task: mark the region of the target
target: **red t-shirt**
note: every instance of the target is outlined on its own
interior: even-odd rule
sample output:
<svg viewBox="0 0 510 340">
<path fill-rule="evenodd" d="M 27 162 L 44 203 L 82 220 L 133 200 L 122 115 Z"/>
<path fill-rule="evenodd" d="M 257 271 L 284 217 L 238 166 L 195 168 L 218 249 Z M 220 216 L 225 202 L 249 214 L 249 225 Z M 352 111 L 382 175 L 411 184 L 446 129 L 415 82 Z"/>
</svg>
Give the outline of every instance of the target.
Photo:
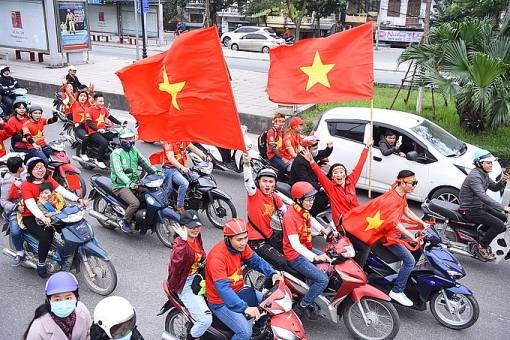
<svg viewBox="0 0 510 340">
<path fill-rule="evenodd" d="M 202 258 L 203 257 L 203 253 L 199 246 L 199 245 L 196 239 L 192 242 L 188 241 L 187 242 L 193 250 L 194 252 L 194 261 L 192 265 L 188 274 L 188 276 L 190 276 L 198 271 L 198 264 Z"/>
<path fill-rule="evenodd" d="M 85 102 L 85 104 L 81 104 L 77 101 L 75 101 L 72 105 L 70 109 L 71 113 L 72 113 L 73 121 L 74 124 L 80 124 L 85 123 L 85 112 L 90 106 L 90 105 L 89 101 Z"/>
<path fill-rule="evenodd" d="M 46 144 L 44 137 L 44 127 L 47 123 L 48 119 L 46 118 L 41 118 L 38 122 L 34 122 L 31 120 L 27 120 L 24 125 L 24 135 L 28 132 L 37 145 L 42 146 Z M 33 145 L 28 142 L 27 141 L 26 145 L 29 150 L 34 149 Z"/>
<path fill-rule="evenodd" d="M 301 135 L 295 135 L 291 132 L 289 132 L 283 136 L 283 141 L 282 146 L 280 150 L 280 154 L 281 153 L 283 158 L 287 160 L 291 160 L 293 159 L 287 149 L 288 147 L 292 147 L 294 151 L 296 154 L 300 152 L 300 147 L 302 140 L 302 139 Z"/>
<path fill-rule="evenodd" d="M 307 249 L 312 250 L 311 216 L 309 212 L 296 204 L 293 204 L 287 211 L 283 220 L 283 231 L 284 235 L 283 240 L 283 249 L 285 257 L 288 261 L 293 261 L 300 255 L 292 246 L 287 236 L 297 234 L 299 237 L 300 243 L 304 245 Z"/>
<path fill-rule="evenodd" d="M 32 182 L 24 181 L 21 186 L 21 193 L 24 201 L 28 200 L 33 198 L 37 204 L 40 194 L 39 188 L 40 184 L 35 184 Z M 55 189 L 60 186 L 53 178 L 49 177 L 44 181 L 47 182 L 51 182 L 53 185 L 54 189 Z M 24 209 L 23 216 L 33 216 L 32 212 L 28 209 Z"/>
<path fill-rule="evenodd" d="M 279 150 L 282 148 L 282 144 L 283 140 L 282 135 L 283 134 L 281 129 L 277 129 L 276 134 L 275 136 L 275 128 L 272 128 L 268 130 L 267 135 L 267 140 L 266 142 L 268 146 L 266 155 L 268 159 L 272 159 L 275 155 L 271 148 L 269 146 L 270 143 L 276 144 L 276 149 Z"/>
<path fill-rule="evenodd" d="M 110 115 L 108 110 L 104 107 L 100 109 L 99 109 L 94 106 L 90 106 L 92 107 L 87 108 L 85 112 L 85 120 L 91 120 L 94 126 L 95 126 L 99 129 L 105 129 L 105 122 L 106 118 Z M 98 131 L 88 128 L 89 127 L 85 123 L 87 132 L 90 135 L 95 133 Z"/>
<path fill-rule="evenodd" d="M 76 101 L 77 95 L 77 93 L 74 93 L 72 94 L 73 98 L 68 98 L 70 99 L 66 102 L 68 103 L 64 105 L 64 111 L 66 115 L 72 112 L 72 106 L 71 101 Z M 68 96 L 67 93 L 64 92 L 62 95 L 62 101 L 65 102 Z"/>
<path fill-rule="evenodd" d="M 279 196 L 273 194 L 270 196 L 266 195 L 258 188 L 253 196 L 248 196 L 247 203 L 248 216 L 253 223 L 264 233 L 266 238 L 270 238 L 273 232 L 271 225 L 272 216 L 275 211 L 275 202 L 277 210 L 281 208 L 283 204 Z M 250 221 L 248 224 L 248 234 L 249 240 L 263 240 L 265 239 L 256 229 L 252 227 Z"/>
<path fill-rule="evenodd" d="M 164 161 L 166 166 L 170 167 L 174 167 L 172 163 L 169 160 L 166 153 L 170 151 L 174 153 L 174 157 L 181 165 L 185 166 L 187 162 L 187 155 L 186 151 L 187 147 L 192 143 L 189 142 L 176 142 L 172 143 L 164 143 L 163 150 L 164 148 Z"/>
<path fill-rule="evenodd" d="M 14 115 L 9 118 L 8 123 L 8 124 L 13 131 L 13 134 L 23 134 L 23 127 L 25 123 L 25 122 L 30 119 L 26 116 L 24 116 L 22 120 L 19 120 L 16 115 Z M 19 148 L 26 148 L 26 146 L 25 142 L 19 141 L 21 142 L 16 142 L 15 146 Z"/>
<path fill-rule="evenodd" d="M 224 279 L 228 279 L 234 292 L 237 292 L 244 287 L 244 283 L 241 266 L 242 266 L 242 259 L 250 259 L 253 254 L 252 250 L 247 244 L 242 254 L 232 255 L 227 248 L 225 241 L 221 241 L 213 247 L 208 256 L 206 268 L 206 288 L 208 301 L 214 304 L 224 304 L 217 291 L 214 282 Z"/>
</svg>

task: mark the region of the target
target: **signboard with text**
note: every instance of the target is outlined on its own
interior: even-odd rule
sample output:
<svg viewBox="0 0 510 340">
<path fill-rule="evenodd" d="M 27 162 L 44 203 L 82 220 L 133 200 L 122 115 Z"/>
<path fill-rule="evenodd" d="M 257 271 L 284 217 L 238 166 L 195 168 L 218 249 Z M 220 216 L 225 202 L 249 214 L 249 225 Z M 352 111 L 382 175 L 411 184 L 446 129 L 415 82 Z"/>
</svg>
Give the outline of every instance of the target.
<svg viewBox="0 0 510 340">
<path fill-rule="evenodd" d="M 65 52 L 89 50 L 91 46 L 85 6 L 85 2 L 78 2 L 58 2 L 58 13 L 57 17 L 60 35 L 60 39 L 62 51 Z"/>
<path fill-rule="evenodd" d="M 423 35 L 423 31 L 411 31 L 389 30 L 379 30 L 379 40 L 382 41 L 396 42 L 415 43 L 419 43 L 421 40 Z"/>
</svg>

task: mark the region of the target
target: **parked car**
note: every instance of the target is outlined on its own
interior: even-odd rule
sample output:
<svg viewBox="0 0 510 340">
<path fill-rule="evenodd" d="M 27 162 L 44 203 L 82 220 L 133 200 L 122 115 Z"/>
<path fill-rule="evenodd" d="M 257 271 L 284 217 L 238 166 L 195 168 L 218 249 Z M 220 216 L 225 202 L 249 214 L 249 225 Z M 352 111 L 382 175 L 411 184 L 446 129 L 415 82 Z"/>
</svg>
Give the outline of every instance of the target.
<svg viewBox="0 0 510 340">
<path fill-rule="evenodd" d="M 285 44 L 285 41 L 272 35 L 259 33 L 251 33 L 239 38 L 234 38 L 229 41 L 229 47 L 233 50 L 258 51 L 257 52 L 269 53 L 269 50 L 275 47 Z"/>
<path fill-rule="evenodd" d="M 381 109 L 373 109 L 373 133 L 374 145 L 372 153 L 372 191 L 381 193 L 386 192 L 395 180 L 399 171 L 405 169 L 415 172 L 419 183 L 412 194 L 408 195 L 409 199 L 422 202 L 433 198 L 437 198 L 457 203 L 460 187 L 467 174 L 474 168 L 473 162 L 474 154 L 479 148 L 461 141 L 440 127 L 425 118 L 408 113 L 398 111 Z M 354 167 L 364 146 L 364 142 L 370 137 L 370 108 L 339 107 L 331 109 L 322 114 L 312 133 L 320 139 L 320 148 L 324 148 L 327 141 L 332 141 L 334 146 L 333 154 L 329 158 L 330 164 L 341 163 L 345 165 L 348 171 Z M 408 155 L 404 158 L 396 154 L 384 156 L 377 145 L 388 129 L 395 131 L 398 136 L 402 136 L 402 142 L 401 151 Z M 357 187 L 368 190 L 369 159 L 367 159 Z M 496 161 L 489 176 L 495 181 L 499 181 L 502 175 L 501 165 Z M 488 189 L 488 195 L 500 202 L 503 191 L 494 193 Z"/>
<path fill-rule="evenodd" d="M 229 41 L 235 38 L 239 38 L 247 34 L 252 33 L 263 33 L 275 35 L 276 38 L 276 33 L 269 27 L 247 26 L 243 26 L 233 31 L 225 33 L 222 34 L 220 40 L 224 46 L 229 47 Z"/>
</svg>

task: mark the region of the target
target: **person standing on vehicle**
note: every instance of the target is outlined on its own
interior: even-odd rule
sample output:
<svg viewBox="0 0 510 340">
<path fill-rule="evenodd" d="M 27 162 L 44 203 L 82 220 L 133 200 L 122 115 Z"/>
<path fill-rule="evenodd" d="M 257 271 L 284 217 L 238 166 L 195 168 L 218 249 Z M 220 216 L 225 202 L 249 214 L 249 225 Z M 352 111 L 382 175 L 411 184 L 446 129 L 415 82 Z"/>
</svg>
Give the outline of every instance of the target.
<svg viewBox="0 0 510 340">
<path fill-rule="evenodd" d="M 510 207 L 505 207 L 486 194 L 487 189 L 497 192 L 505 188 L 507 182 L 510 177 L 508 174 L 504 174 L 498 183 L 494 182 L 488 175 L 492 171 L 493 163 L 498 159 L 486 150 L 479 150 L 475 152 L 473 163 L 475 167 L 468 175 L 461 186 L 459 196 L 459 210 L 469 222 L 474 223 L 481 224 L 487 229 L 484 236 L 479 238 L 478 249 L 481 256 L 486 260 L 493 261 L 495 258 L 491 251 L 489 246 L 493 239 L 500 233 L 505 230 L 505 223 L 507 220 L 505 213 L 510 213 Z"/>
<path fill-rule="evenodd" d="M 333 143 L 330 141 L 326 142 L 327 147 L 321 151 L 318 148 L 319 139 L 314 136 L 308 136 L 303 139 L 301 144 L 302 150 L 297 155 L 292 164 L 290 172 L 290 176 L 288 184 L 291 186 L 300 181 L 304 181 L 310 183 L 317 191 L 314 203 L 310 211 L 311 215 L 315 217 L 326 209 L 329 203 L 329 199 L 318 180 L 318 177 L 311 168 L 309 161 L 304 158 L 303 152 L 307 150 L 312 154 L 314 160 L 318 161 L 330 156 L 333 150 Z"/>
<path fill-rule="evenodd" d="M 194 153 L 200 157 L 205 161 L 210 161 L 209 157 L 190 142 L 166 142 L 163 144 L 164 160 L 163 166 L 164 178 L 163 187 L 166 195 L 170 198 L 173 188 L 173 182 L 179 187 L 177 195 L 177 206 L 175 208 L 180 215 L 184 212 L 184 198 L 189 185 L 187 176 L 191 170 L 186 166 L 187 162 L 187 152 L 188 150 Z"/>
<path fill-rule="evenodd" d="M 13 107 L 13 100 L 15 96 L 13 96 L 12 91 L 16 88 L 24 88 L 17 81 L 17 80 L 10 75 L 10 68 L 7 66 L 0 66 L 0 90 L 1 102 L 5 105 L 7 114 L 11 114 Z"/>
<path fill-rule="evenodd" d="M 23 240 L 21 236 L 21 230 L 17 220 L 18 213 L 23 213 L 25 208 L 21 195 L 21 190 L 20 190 L 22 182 L 26 180 L 25 166 L 24 166 L 22 158 L 17 156 L 15 157 L 10 157 L 6 163 L 9 172 L 3 176 L 0 192 L 0 202 L 8 221 L 11 239 L 16 251 L 16 255 L 12 262 L 12 266 L 19 266 L 20 263 L 25 260 L 25 255 L 23 245 Z"/>
<path fill-rule="evenodd" d="M 15 100 L 13 103 L 13 112 L 12 116 L 8 120 L 8 124 L 13 132 L 11 138 L 11 143 L 12 149 L 16 152 L 21 152 L 28 153 L 27 145 L 26 144 L 26 140 L 23 136 L 23 127 L 25 123 L 29 120 L 28 116 L 26 115 L 27 111 L 27 105 L 25 101 L 21 100 Z"/>
<path fill-rule="evenodd" d="M 282 148 L 283 138 L 283 127 L 285 123 L 285 116 L 281 113 L 275 113 L 272 122 L 274 127 L 267 131 L 267 138 L 266 142 L 267 146 L 267 150 L 266 154 L 267 158 L 278 170 L 277 177 L 277 181 L 284 182 L 285 174 L 287 170 L 287 166 L 284 160 L 282 155 L 279 150 Z"/>
<path fill-rule="evenodd" d="M 245 221 L 239 218 L 235 218 L 227 221 L 223 229 L 224 239 L 214 246 L 209 253 L 206 268 L 206 289 L 209 307 L 218 318 L 234 332 L 233 340 L 249 340 L 253 332 L 259 333 L 264 325 L 257 306 L 249 306 L 238 294 L 244 286 L 242 268 L 243 263 L 258 271 L 264 273 L 266 277 L 272 279 L 273 284 L 277 281 L 284 279 L 268 263 L 251 250 L 248 244 L 248 230 Z M 260 322 L 255 322 L 254 330 L 244 315 L 248 315 Z M 262 301 L 263 293 L 255 291 L 258 301 Z"/>
<path fill-rule="evenodd" d="M 142 188 L 138 186 L 138 168 L 139 166 L 149 174 L 159 174 L 159 170 L 150 164 L 149 160 L 143 156 L 139 150 L 134 146 L 135 142 L 135 133 L 129 129 L 122 129 L 119 133 L 120 146 L 115 149 L 110 156 L 111 170 L 111 180 L 113 187 L 113 193 L 127 203 L 128 207 L 125 212 L 124 217 L 119 223 L 123 232 L 131 233 L 131 222 L 134 215 L 140 206 L 140 202 L 132 191 L 142 192 L 146 192 L 147 188 Z"/>
<path fill-rule="evenodd" d="M 94 104 L 85 110 L 85 124 L 87 132 L 89 135 L 89 141 L 99 145 L 97 158 L 94 163 L 100 168 L 105 170 L 106 166 L 104 162 L 106 160 L 106 151 L 108 144 L 108 140 L 113 140 L 113 135 L 107 132 L 105 122 L 106 118 L 116 124 L 121 124 L 121 122 L 111 115 L 108 110 L 104 107 L 104 97 L 102 93 L 98 92 L 93 95 L 94 100 Z"/>
<path fill-rule="evenodd" d="M 86 340 L 90 339 L 90 329 L 92 322 L 90 313 L 86 306 L 79 299 L 79 286 L 78 282 L 73 274 L 64 271 L 53 274 L 46 283 L 45 291 L 46 297 L 45 303 L 39 306 L 36 310 L 34 316 L 22 338 L 24 340 L 50 340 L 57 339 Z"/>
<path fill-rule="evenodd" d="M 28 151 L 27 158 L 37 157 L 43 159 L 46 165 L 49 163 L 49 158 L 53 151 L 47 145 L 44 136 L 44 127 L 58 121 L 58 115 L 54 110 L 53 117 L 48 119 L 46 118 L 42 118 L 43 111 L 41 107 L 36 105 L 31 105 L 29 112 L 29 120 L 24 123 L 23 130 L 23 137 L 25 138 Z"/>
<path fill-rule="evenodd" d="M 303 126 L 306 121 L 298 117 L 293 117 L 290 122 L 290 127 L 286 129 L 286 130 L 283 136 L 282 148 L 279 150 L 285 163 L 287 167 L 287 171 L 291 171 L 291 166 L 293 161 L 297 155 L 301 150 L 302 137 L 300 136 Z"/>
<path fill-rule="evenodd" d="M 206 331 L 212 323 L 212 315 L 203 296 L 199 296 L 193 289 L 196 282 L 200 283 L 202 276 L 198 274 L 199 270 L 205 267 L 206 257 L 206 253 L 203 247 L 202 237 L 200 232 L 202 225 L 195 210 L 187 210 L 182 213 L 180 217 L 179 225 L 173 225 L 173 228 L 178 236 L 173 243 L 168 270 L 167 286 L 169 290 L 175 292 L 188 310 L 195 321 L 186 338 L 188 340 L 199 339 Z"/>
<path fill-rule="evenodd" d="M 89 143 L 89 136 L 86 130 L 85 125 L 85 112 L 91 105 L 87 91 L 79 91 L 77 95 L 77 99 L 71 99 L 69 103 L 70 107 L 70 114 L 72 118 L 74 125 L 74 132 L 76 137 L 82 141 L 80 151 L 82 160 L 86 162 L 90 160 L 86 153 L 87 148 Z"/>
<path fill-rule="evenodd" d="M 136 311 L 128 300 L 119 296 L 110 296 L 101 300 L 96 306 L 94 310 L 94 321 L 90 330 L 91 340 L 144 340 L 136 325 Z"/>
<path fill-rule="evenodd" d="M 285 215 L 283 221 L 283 248 L 285 256 L 290 266 L 313 282 L 305 296 L 296 304 L 297 312 L 311 321 L 317 321 L 318 317 L 313 307 L 314 300 L 322 293 L 329 283 L 329 278 L 327 274 L 315 266 L 314 262 L 331 262 L 330 258 L 320 250 L 313 248 L 312 243 L 312 227 L 317 228 L 316 232 L 332 236 L 333 232 L 311 223 L 311 215 L 309 211 L 312 207 L 317 191 L 310 183 L 301 181 L 294 184 L 291 189 L 291 193 L 294 204 L 290 206 Z"/>
<path fill-rule="evenodd" d="M 400 151 L 401 141 L 397 140 L 397 138 L 396 133 L 392 130 L 386 130 L 384 138 L 381 138 L 378 145 L 381 152 L 384 156 L 388 156 L 392 154 L 395 154 L 400 156 L 401 157 L 406 157 L 406 154 Z"/>
<path fill-rule="evenodd" d="M 51 224 L 51 219 L 44 216 L 44 213 L 38 208 L 37 204 L 40 193 L 39 190 L 39 184 L 46 182 L 51 182 L 56 192 L 60 194 L 66 199 L 77 202 L 84 206 L 88 206 L 88 201 L 77 196 L 60 185 L 52 178 L 48 176 L 46 166 L 44 162 L 41 158 L 31 158 L 27 163 L 27 180 L 21 184 L 21 191 L 25 206 L 22 220 L 28 232 L 39 240 L 39 246 L 37 271 L 39 276 L 43 278 L 47 278 L 47 273 L 45 264 L 46 258 L 50 249 L 53 238 L 54 230 Z M 36 217 L 44 222 L 45 227 L 39 226 L 36 220 Z"/>
</svg>

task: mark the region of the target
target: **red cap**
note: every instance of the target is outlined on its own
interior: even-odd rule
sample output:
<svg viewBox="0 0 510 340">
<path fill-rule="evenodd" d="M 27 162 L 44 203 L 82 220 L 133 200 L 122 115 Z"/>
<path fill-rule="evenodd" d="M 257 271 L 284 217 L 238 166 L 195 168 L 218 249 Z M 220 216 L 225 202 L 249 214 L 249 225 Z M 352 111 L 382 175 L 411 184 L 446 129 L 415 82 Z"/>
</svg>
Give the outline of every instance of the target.
<svg viewBox="0 0 510 340">
<path fill-rule="evenodd" d="M 294 127 L 298 125 L 304 124 L 306 121 L 298 117 L 293 117 L 290 122 L 290 127 Z"/>
</svg>

